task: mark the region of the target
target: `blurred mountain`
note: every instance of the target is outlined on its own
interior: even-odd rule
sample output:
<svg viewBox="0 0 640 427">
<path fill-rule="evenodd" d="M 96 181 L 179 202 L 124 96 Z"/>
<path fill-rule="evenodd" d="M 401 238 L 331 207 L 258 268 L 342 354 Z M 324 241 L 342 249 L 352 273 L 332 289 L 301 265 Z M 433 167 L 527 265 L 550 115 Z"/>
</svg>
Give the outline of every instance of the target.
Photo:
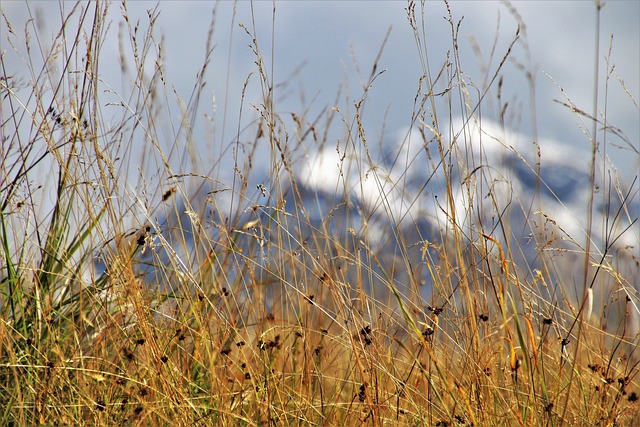
<svg viewBox="0 0 640 427">
<path fill-rule="evenodd" d="M 248 292 L 246 281 L 298 288 L 300 280 L 332 269 L 342 283 L 384 296 L 390 280 L 401 294 L 412 296 L 417 288 L 423 300 L 434 306 L 445 304 L 447 296 L 435 289 L 432 273 L 449 269 L 450 290 L 464 279 L 454 249 L 457 244 L 475 280 L 483 280 L 491 263 L 498 269 L 498 248 L 487 236 L 500 243 L 516 280 L 531 286 L 542 278 L 550 287 L 538 291 L 545 301 L 554 301 L 559 284 L 563 297 L 577 304 L 583 299 L 585 282 L 597 291 L 593 308 L 619 305 L 616 323 L 628 311 L 626 295 L 636 300 L 640 282 L 639 227 L 640 205 L 636 183 L 618 182 L 613 166 L 598 158 L 594 184 L 590 177 L 589 146 L 579 153 L 554 140 L 533 141 L 531 137 L 505 129 L 495 123 L 454 120 L 441 135 L 433 129 L 407 129 L 378 149 L 341 144 L 324 147 L 295 165 L 293 178 L 283 179 L 279 186 L 285 202 L 279 205 L 266 193 L 255 200 L 243 199 L 234 223 L 229 227 L 228 210 L 212 204 L 202 194 L 187 203 L 179 198 L 163 205 L 138 254 L 138 272 L 148 287 L 160 282 L 174 290 L 184 286 L 191 290 L 202 277 L 185 278 L 181 270 L 201 272 L 209 261 L 219 290 L 244 282 L 241 293 Z M 592 225 L 589 232 L 588 211 L 593 192 Z M 590 243 L 589 260 L 585 266 L 586 248 Z"/>
<path fill-rule="evenodd" d="M 569 297 L 580 301 L 584 289 L 586 247 L 590 245 L 586 283 L 594 287 L 621 290 L 619 281 L 623 281 L 624 292 L 637 292 L 640 275 L 639 225 L 635 221 L 640 215 L 640 207 L 637 182 L 619 182 L 614 167 L 598 154 L 594 182 L 590 177 L 590 146 L 580 151 L 549 139 L 534 141 L 531 137 L 502 128 L 499 124 L 485 120 L 481 123 L 457 119 L 442 128 L 449 131 L 440 135 L 434 130 L 406 129 L 393 142 L 377 152 L 346 146 L 326 147 L 307 159 L 298 169 L 296 180 L 301 199 L 295 206 L 303 205 L 312 225 L 323 224 L 326 230 L 344 238 L 347 229 L 352 229 L 360 242 L 386 263 L 385 270 L 397 272 L 393 276 L 399 286 L 406 285 L 413 279 L 418 283 L 430 285 L 430 270 L 425 266 L 429 259 L 436 263 L 447 244 L 463 241 L 467 253 L 472 246 L 497 254 L 496 247 L 482 235 L 487 235 L 500 242 L 520 279 L 531 283 L 541 270 L 549 283 L 560 283 Z M 616 277 L 605 265 L 615 266 L 623 275 Z M 591 227 L 588 214 L 593 192 L 593 203 Z M 442 246 L 438 253 L 430 243 Z M 432 289 L 426 285 L 424 295 L 428 295 Z"/>
</svg>

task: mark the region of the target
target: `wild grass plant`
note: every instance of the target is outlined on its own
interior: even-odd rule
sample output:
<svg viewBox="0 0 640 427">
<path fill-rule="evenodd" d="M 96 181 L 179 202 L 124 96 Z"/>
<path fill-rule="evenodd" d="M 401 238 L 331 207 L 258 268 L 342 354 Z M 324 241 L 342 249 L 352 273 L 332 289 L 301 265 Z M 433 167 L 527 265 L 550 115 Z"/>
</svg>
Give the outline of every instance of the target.
<svg viewBox="0 0 640 427">
<path fill-rule="evenodd" d="M 637 182 L 622 183 L 601 153 L 608 139 L 625 136 L 597 111 L 589 114 L 566 97 L 563 101 L 581 122 L 592 147 L 586 226 L 572 236 L 545 207 L 543 194 L 555 194 L 542 173 L 544 150 L 535 144 L 533 158 L 517 151 L 505 135 L 508 106 L 502 98 L 502 70 L 516 43 L 527 43 L 521 26 L 482 83 L 470 82 L 457 46 L 460 22 L 450 10 L 451 55 L 434 64 L 425 35 L 424 5 L 406 4 L 408 24 L 413 30 L 424 74 L 417 82 L 410 130 L 400 150 L 385 160 L 364 121 L 373 81 L 381 77 L 380 54 L 364 75 L 362 92 L 313 118 L 304 111 L 279 114 L 271 66 L 250 23 L 240 23 L 254 55 L 262 96 L 260 104 L 244 102 L 239 114 L 256 117 L 230 139 L 216 142 L 219 153 L 233 152 L 233 165 L 219 160 L 208 170 L 199 170 L 199 147 L 192 130 L 203 117 L 204 75 L 213 57 L 213 21 L 203 63 L 190 98 L 181 100 L 165 77 L 162 43 L 154 27 L 161 5 L 149 11 L 146 23 L 129 19 L 126 2 L 120 5 L 121 66 L 126 89 L 118 93 L 101 72 L 104 41 L 114 30 L 106 19 L 108 3 L 79 3 L 61 10 L 59 32 L 46 41 L 33 21 L 18 24 L 3 16 L 7 31 L 2 50 L 14 50 L 27 66 L 29 75 L 8 75 L 2 54 L 2 177 L 0 181 L 0 409 L 1 425 L 342 425 L 525 426 L 640 425 L 638 362 L 638 271 Z M 488 164 L 485 148 L 497 143 L 535 180 L 537 191 L 520 195 L 495 165 Z M 334 190 L 310 194 L 313 153 L 334 152 L 337 175 L 327 180 Z M 497 104 L 496 130 L 483 126 L 485 103 Z M 406 170 L 425 169 L 416 194 Z M 254 176 L 257 162 L 269 162 L 268 176 Z M 418 194 L 445 194 L 425 207 Z M 623 84 L 613 72 L 602 77 L 611 85 Z M 233 179 L 222 181 L 225 169 L 233 168 Z M 533 94 L 536 82 L 525 68 Z M 167 107 L 177 99 L 181 112 Z"/>
</svg>

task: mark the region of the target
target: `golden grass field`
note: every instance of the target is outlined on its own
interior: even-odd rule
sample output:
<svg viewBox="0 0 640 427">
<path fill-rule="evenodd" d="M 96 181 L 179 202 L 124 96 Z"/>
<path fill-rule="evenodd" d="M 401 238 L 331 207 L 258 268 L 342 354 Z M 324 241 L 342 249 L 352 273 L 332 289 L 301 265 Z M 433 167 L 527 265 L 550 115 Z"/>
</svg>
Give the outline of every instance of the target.
<svg viewBox="0 0 640 427">
<path fill-rule="evenodd" d="M 22 76 L 2 74 L 2 174 L 0 185 L 0 424 L 8 426 L 53 425 L 322 426 L 640 426 L 638 327 L 638 229 L 632 203 L 638 204 L 637 182 L 623 183 L 594 150 L 589 175 L 586 233 L 569 236 L 532 192 L 530 205 L 519 195 L 499 193 L 495 170 L 471 156 L 467 130 L 474 124 L 482 128 L 481 101 L 472 93 L 457 50 L 458 21 L 450 13 L 451 57 L 427 69 L 417 85 L 412 122 L 419 150 L 395 163 L 396 173 L 416 159 L 424 163 L 443 192 L 436 204 L 440 221 L 428 236 L 415 218 L 395 216 L 394 194 L 405 192 L 402 174 L 386 174 L 373 154 L 375 130 L 363 125 L 371 83 L 380 75 L 376 61 L 349 109 L 330 108 L 316 119 L 301 110 L 285 117 L 275 108 L 273 75 L 249 23 L 241 31 L 252 48 L 263 97 L 261 104 L 243 106 L 256 120 L 228 141 L 218 141 L 219 151 L 234 152 L 234 164 L 219 163 L 210 170 L 196 169 L 200 149 L 189 129 L 204 116 L 197 103 L 208 97 L 203 80 L 196 80 L 192 98 L 180 101 L 183 111 L 167 111 L 167 99 L 177 97 L 163 73 L 162 38 L 157 36 L 153 9 L 145 23 L 128 20 L 127 6 L 99 2 L 67 7 L 60 30 L 50 41 L 38 35 L 35 25 L 3 20 L 10 30 L 2 48 L 22 52 L 31 72 Z M 310 195 L 298 173 L 311 149 L 335 151 L 331 132 L 338 132 L 339 175 L 333 200 Z M 102 45 L 110 30 L 105 8 L 120 8 L 121 43 L 131 47 L 121 57 L 128 65 L 129 93 L 113 93 L 100 73 Z M 576 106 L 571 110 L 586 124 L 585 138 L 607 139 L 606 117 L 597 120 Z M 493 98 L 512 46 L 523 36 L 517 33 L 480 91 Z M 422 6 L 409 2 L 406 20 L 424 50 Z M 378 192 L 377 202 L 358 204 L 355 195 L 366 177 Z M 616 210 L 597 217 L 591 214 L 602 200 L 615 200 Z M 454 109 L 464 117 L 459 129 L 443 126 Z M 255 177 L 254 164 L 268 161 L 268 177 Z M 221 169 L 234 170 L 232 182 L 219 181 Z M 621 247 L 618 237 L 635 233 L 636 241 Z M 601 228 L 609 232 L 604 243 L 594 237 Z M 523 224 L 511 223 L 512 210 L 523 218 Z M 258 147 L 268 147 L 269 158 L 259 158 Z M 211 52 L 206 52 L 201 75 L 209 65 Z M 535 164 L 526 164 L 534 175 L 541 171 Z M 175 163 L 178 150 L 187 160 Z M 540 193 L 547 183 L 538 175 Z M 181 126 L 167 131 L 169 121 Z"/>
</svg>

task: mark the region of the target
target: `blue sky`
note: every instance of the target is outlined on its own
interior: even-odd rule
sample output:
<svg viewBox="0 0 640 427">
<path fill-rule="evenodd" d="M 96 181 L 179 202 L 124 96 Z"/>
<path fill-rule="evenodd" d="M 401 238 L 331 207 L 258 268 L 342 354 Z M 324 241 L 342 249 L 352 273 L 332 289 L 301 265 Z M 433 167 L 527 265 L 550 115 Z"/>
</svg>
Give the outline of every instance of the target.
<svg viewBox="0 0 640 427">
<path fill-rule="evenodd" d="M 231 141 L 237 127 L 241 91 L 247 76 L 255 70 L 254 57 L 248 45 L 251 40 L 238 24 L 255 31 L 268 71 L 276 83 L 289 83 L 276 92 L 276 110 L 282 112 L 299 111 L 310 104 L 315 112 L 333 106 L 339 86 L 345 88 L 354 99 L 362 94 L 361 80 L 366 78 L 387 31 L 391 31 L 378 68 L 386 70 L 376 81 L 370 93 L 367 118 L 370 133 L 379 137 L 386 116 L 385 138 L 394 139 L 394 132 L 408 126 L 421 69 L 415 41 L 406 18 L 406 3 L 399 1 L 362 2 L 278 2 L 265 2 L 220 2 L 216 8 L 213 58 L 208 73 L 201 115 L 212 112 L 212 98 L 216 106 L 215 140 Z M 497 40 L 495 57 L 488 67 L 493 71 L 515 34 L 516 20 L 508 7 L 516 9 L 527 27 L 521 39 L 530 47 L 530 63 L 522 43 L 518 43 L 504 69 L 504 97 L 510 101 L 511 118 L 507 124 L 520 132 L 531 133 L 530 95 L 526 80 L 514 61 L 533 67 L 536 83 L 537 130 L 540 137 L 552 138 L 581 151 L 590 149 L 581 129 L 579 118 L 553 100 L 566 100 L 558 87 L 580 108 L 589 113 L 593 110 L 593 72 L 596 11 L 593 1 L 545 2 L 515 2 L 510 6 L 497 2 L 464 1 L 450 3 L 454 21 L 464 17 L 460 30 L 459 41 L 464 70 L 470 81 L 481 84 L 483 77 L 472 41 L 481 49 L 483 61 L 488 61 L 493 42 Z M 160 13 L 155 29 L 165 40 L 164 56 L 168 80 L 183 98 L 188 98 L 204 56 L 205 42 L 215 3 L 200 1 L 164 2 L 131 2 L 127 4 L 130 21 L 147 22 L 146 10 L 157 6 Z M 612 64 L 636 102 L 640 97 L 640 1 L 610 1 L 601 12 L 600 57 L 605 58 L 613 35 Z M 428 1 L 425 8 L 428 53 L 432 68 L 439 69 L 451 47 L 451 28 L 444 18 L 447 10 L 442 2 Z M 2 1 L 2 9 L 13 26 L 21 29 L 30 14 L 36 17 L 45 36 L 59 29 L 60 7 L 56 2 L 32 2 Z M 616 80 L 610 82 L 607 112 L 610 122 L 624 131 L 637 150 L 640 138 L 640 113 Z M 118 30 L 122 19 L 120 3 L 110 5 L 111 28 L 103 50 L 103 79 L 117 88 L 120 81 Z M 637 174 L 640 167 L 638 155 L 628 148 L 613 148 L 607 150 L 627 180 Z M 260 102 L 259 81 L 254 77 L 248 87 L 248 102 Z M 10 65 L 12 50 L 6 43 L 6 27 L 2 22 L 2 48 Z M 489 119 L 496 116 L 488 99 L 484 113 Z M 601 77 L 600 108 L 604 106 L 604 81 Z M 16 59 L 16 71 L 24 73 L 27 69 Z M 73 3 L 66 3 L 62 6 L 69 12 Z"/>
</svg>

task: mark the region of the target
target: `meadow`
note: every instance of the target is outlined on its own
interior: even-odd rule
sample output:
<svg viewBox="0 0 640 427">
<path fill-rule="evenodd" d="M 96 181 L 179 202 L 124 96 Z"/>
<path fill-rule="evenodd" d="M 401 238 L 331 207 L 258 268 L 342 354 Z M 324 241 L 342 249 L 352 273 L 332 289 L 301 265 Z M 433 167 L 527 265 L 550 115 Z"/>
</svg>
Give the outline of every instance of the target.
<svg viewBox="0 0 640 427">
<path fill-rule="evenodd" d="M 4 54 L 1 59 L 0 296 L 0 424 L 10 426 L 44 425 L 335 426 L 640 426 L 640 355 L 638 183 L 622 181 L 603 153 L 607 141 L 625 138 L 622 130 L 609 126 L 606 114 L 592 113 L 566 99 L 565 106 L 584 126 L 585 143 L 593 147 L 580 186 L 569 192 L 584 194 L 584 221 L 571 228 L 549 206 L 567 206 L 551 177 L 544 148 L 529 140 L 530 153 L 520 152 L 507 122 L 511 108 L 503 97 L 502 69 L 524 34 L 518 29 L 506 50 L 498 53 L 483 83 L 469 81 L 457 46 L 461 21 L 449 3 L 450 54 L 437 63 L 423 62 L 423 75 L 417 81 L 410 129 L 395 151 L 386 153 L 365 120 L 370 93 L 383 72 L 384 41 L 373 64 L 361 64 L 364 84 L 313 118 L 304 110 L 281 113 L 269 61 L 250 23 L 239 23 L 256 62 L 253 77 L 262 89 L 260 103 L 243 102 L 239 114 L 256 118 L 225 141 L 215 141 L 216 152 L 230 154 L 207 170 L 198 169 L 202 147 L 191 129 L 207 118 L 206 72 L 216 54 L 213 26 L 191 96 L 182 100 L 164 76 L 163 40 L 154 25 L 162 3 L 143 22 L 129 19 L 126 4 L 79 3 L 67 8 L 54 39 L 45 40 L 33 22 L 17 23 L 2 14 L 7 36 L 2 49 L 16 50 L 30 69 L 27 75 L 8 75 Z M 106 8 L 119 8 L 123 92 L 114 91 L 101 73 L 103 45 L 116 30 L 106 18 Z M 428 59 L 424 5 L 408 2 L 406 24 L 416 34 L 416 54 Z M 624 88 L 624 81 L 613 72 L 600 78 Z M 497 107 L 495 117 L 482 116 L 488 99 Z M 526 176 L 533 189 L 518 188 L 519 176 Z M 266 177 L 259 174 L 257 164 L 268 165 Z M 606 104 L 607 91 L 595 98 Z M 182 108 L 169 109 L 169 98 Z M 638 108 L 630 92 L 630 108 Z"/>
</svg>

